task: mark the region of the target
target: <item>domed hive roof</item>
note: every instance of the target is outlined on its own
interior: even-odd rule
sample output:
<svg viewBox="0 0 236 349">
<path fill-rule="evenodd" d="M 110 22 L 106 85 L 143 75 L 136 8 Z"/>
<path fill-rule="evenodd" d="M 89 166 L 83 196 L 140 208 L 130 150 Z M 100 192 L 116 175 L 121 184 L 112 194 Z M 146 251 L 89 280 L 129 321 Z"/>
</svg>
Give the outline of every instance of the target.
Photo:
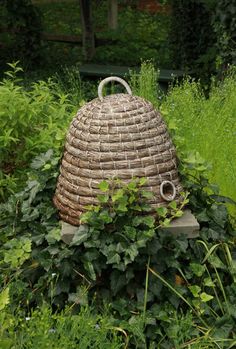
<svg viewBox="0 0 236 349">
<path fill-rule="evenodd" d="M 122 181 L 127 183 L 135 177 L 147 177 L 147 183 L 145 189 L 154 192 L 154 198 L 148 201 L 153 209 L 160 206 L 166 206 L 172 200 L 181 201 L 180 193 L 183 189 L 179 181 L 177 169 L 176 152 L 168 133 L 167 128 L 160 114 L 151 103 L 137 96 L 132 96 L 128 85 L 121 79 L 112 77 L 103 80 L 100 85 L 99 97 L 83 106 L 72 121 L 68 132 L 54 199 L 54 204 L 58 208 L 61 219 L 73 225 L 80 225 L 79 217 L 87 205 L 98 204 L 97 196 L 100 192 L 97 185 L 103 180 L 110 180 L 117 177 Z M 130 94 L 116 94 L 107 96 L 103 98 L 101 92 L 104 84 L 114 79 L 124 84 Z"/>
</svg>

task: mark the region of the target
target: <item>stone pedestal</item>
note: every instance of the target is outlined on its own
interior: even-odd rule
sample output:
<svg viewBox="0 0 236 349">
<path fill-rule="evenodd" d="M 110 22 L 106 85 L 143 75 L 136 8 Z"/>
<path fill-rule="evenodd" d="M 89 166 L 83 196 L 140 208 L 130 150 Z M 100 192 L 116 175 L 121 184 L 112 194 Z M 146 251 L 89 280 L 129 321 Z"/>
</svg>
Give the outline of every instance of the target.
<svg viewBox="0 0 236 349">
<path fill-rule="evenodd" d="M 199 224 L 194 216 L 191 212 L 190 210 L 185 210 L 183 216 L 179 218 L 173 219 L 168 227 L 162 228 L 162 229 L 172 233 L 173 234 L 177 236 L 183 234 L 187 235 L 188 238 L 195 238 L 199 236 Z M 71 243 L 75 233 L 78 228 L 77 226 L 74 226 L 62 221 L 61 237 L 63 241 L 67 244 Z"/>
<path fill-rule="evenodd" d="M 61 229 L 61 237 L 63 241 L 67 244 L 69 244 L 71 243 L 76 231 L 79 228 L 76 226 L 74 226 L 65 222 L 61 221 L 62 228 Z"/>
<path fill-rule="evenodd" d="M 173 219 L 168 227 L 162 228 L 163 229 L 172 233 L 177 236 L 182 234 L 187 235 L 188 238 L 195 238 L 199 236 L 199 231 L 200 227 L 198 222 L 193 214 L 192 214 L 190 210 L 185 210 L 183 216 L 179 218 Z"/>
</svg>

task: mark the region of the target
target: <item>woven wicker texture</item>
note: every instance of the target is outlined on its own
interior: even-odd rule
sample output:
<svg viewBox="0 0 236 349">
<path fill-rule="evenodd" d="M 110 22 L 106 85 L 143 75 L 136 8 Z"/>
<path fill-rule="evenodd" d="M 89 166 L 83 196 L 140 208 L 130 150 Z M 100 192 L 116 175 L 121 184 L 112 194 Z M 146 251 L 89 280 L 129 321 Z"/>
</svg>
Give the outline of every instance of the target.
<svg viewBox="0 0 236 349">
<path fill-rule="evenodd" d="M 54 198 L 54 204 L 58 208 L 61 219 L 73 225 L 80 225 L 80 214 L 86 210 L 85 206 L 98 203 L 97 196 L 100 192 L 97 185 L 103 180 L 118 178 L 127 183 L 134 177 L 147 177 L 147 182 L 145 189 L 154 192 L 154 198 L 148 202 L 153 209 L 160 206 L 165 206 L 173 199 L 181 201 L 180 192 L 183 190 L 178 177 L 175 149 L 170 138 L 165 124 L 159 112 L 155 110 L 151 103 L 139 97 L 131 95 L 131 91 L 126 87 L 129 94 L 116 94 L 102 97 L 102 89 L 100 83 L 99 97 L 88 103 L 80 109 L 70 125 L 66 140 L 65 149 L 61 164 L 60 173 Z M 110 78 L 101 83 L 105 84 L 112 79 Z M 119 78 L 114 78 L 121 82 Z"/>
</svg>

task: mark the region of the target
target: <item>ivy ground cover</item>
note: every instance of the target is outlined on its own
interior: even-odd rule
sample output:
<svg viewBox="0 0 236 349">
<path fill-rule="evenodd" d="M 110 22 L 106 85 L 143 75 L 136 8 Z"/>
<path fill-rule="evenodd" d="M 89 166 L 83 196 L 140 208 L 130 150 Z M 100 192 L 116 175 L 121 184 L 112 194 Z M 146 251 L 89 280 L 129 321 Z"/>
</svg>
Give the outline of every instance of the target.
<svg viewBox="0 0 236 349">
<path fill-rule="evenodd" d="M 186 100 L 182 107 L 199 111 L 194 100 L 177 91 L 194 90 L 195 83 L 189 81 L 173 90 L 165 100 L 159 99 L 154 78 L 156 71 L 149 65 L 144 65 L 140 76 L 135 78 L 135 93 L 143 95 L 161 107 L 170 127 L 175 133 L 175 141 L 178 146 L 180 158 L 180 171 L 186 194 L 185 201 L 200 222 L 200 235 L 198 239 L 189 239 L 185 236 L 176 237 L 163 230 L 163 225 L 168 224 L 171 217 L 181 215 L 181 208 L 172 201 L 167 209 L 158 210 L 155 217 L 148 215 L 149 210 L 145 200 L 151 194 L 142 190 L 145 179 L 134 180 L 126 186 L 121 186 L 110 195 L 108 182 L 102 182 L 99 188 L 105 193 L 99 197 L 100 205 L 89 209 L 83 218 L 84 223 L 77 231 L 71 245 L 65 245 L 60 238 L 60 224 L 52 200 L 59 168 L 61 148 L 64 142 L 63 137 L 75 106 L 67 102 L 73 99 L 51 82 L 42 82 L 25 89 L 15 76 L 16 66 L 12 65 L 13 71 L 7 73 L 8 77 L 2 82 L 0 92 L 7 96 L 13 92 L 17 102 L 12 109 L 3 104 L 1 108 L 1 122 L 5 122 L 0 135 L 4 150 L 1 154 L 5 164 L 13 150 L 15 155 L 11 171 L 6 174 L 6 165 L 1 167 L 4 187 L 0 209 L 0 347 L 10 349 L 61 347 L 65 348 L 90 347 L 105 348 L 182 349 L 231 349 L 235 347 L 236 325 L 235 311 L 236 293 L 236 264 L 235 227 L 225 205 L 230 199 L 220 195 L 204 160 L 192 149 L 191 154 L 187 154 L 186 144 L 180 131 L 175 107 L 184 95 Z M 215 86 L 208 101 L 203 95 L 198 98 L 208 105 L 216 92 L 218 96 L 229 83 L 233 91 L 234 75 L 230 75 L 220 86 Z M 35 101 L 40 115 L 46 116 L 50 111 L 49 128 L 45 127 L 45 122 L 35 116 L 32 111 Z M 17 176 L 21 179 L 4 195 L 8 183 Z M 227 103 L 228 92 L 216 105 L 220 107 Z M 16 122 L 6 123 L 12 110 L 19 118 L 12 118 Z M 30 129 L 24 119 L 29 114 L 34 122 Z M 25 163 L 21 162 L 16 148 L 20 149 Z M 208 115 L 217 109 L 208 107 Z M 58 130 L 57 142 L 52 141 Z M 27 147 L 35 141 L 36 147 Z M 18 135 L 20 128 L 25 131 Z M 226 125 L 226 107 L 224 120 Z M 11 132 L 6 133 L 8 126 Z"/>
</svg>

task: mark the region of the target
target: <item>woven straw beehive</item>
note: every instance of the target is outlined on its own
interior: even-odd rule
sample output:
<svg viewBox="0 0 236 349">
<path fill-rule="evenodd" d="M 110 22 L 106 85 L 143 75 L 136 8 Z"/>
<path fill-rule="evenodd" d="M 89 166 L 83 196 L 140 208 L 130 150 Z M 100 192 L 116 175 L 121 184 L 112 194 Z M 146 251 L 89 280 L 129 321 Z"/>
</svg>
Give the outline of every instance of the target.
<svg viewBox="0 0 236 349">
<path fill-rule="evenodd" d="M 97 185 L 103 180 L 109 180 L 113 178 L 118 178 L 127 183 L 134 177 L 147 177 L 147 182 L 145 189 L 154 192 L 154 198 L 149 202 L 154 211 L 156 207 L 165 206 L 172 200 L 181 201 L 180 193 L 182 189 L 178 176 L 175 149 L 170 138 L 165 124 L 159 112 L 155 110 L 151 103 L 139 97 L 132 95 L 129 85 L 122 79 L 115 77 L 111 77 L 103 80 L 99 85 L 97 98 L 83 106 L 72 121 L 68 133 L 54 200 L 54 204 L 58 209 L 62 220 L 73 225 L 80 225 L 80 214 L 85 211 L 86 205 L 97 204 L 97 195 L 101 193 Z M 112 80 L 118 81 L 125 86 L 128 94 L 116 94 L 102 97 L 103 85 Z"/>
</svg>

